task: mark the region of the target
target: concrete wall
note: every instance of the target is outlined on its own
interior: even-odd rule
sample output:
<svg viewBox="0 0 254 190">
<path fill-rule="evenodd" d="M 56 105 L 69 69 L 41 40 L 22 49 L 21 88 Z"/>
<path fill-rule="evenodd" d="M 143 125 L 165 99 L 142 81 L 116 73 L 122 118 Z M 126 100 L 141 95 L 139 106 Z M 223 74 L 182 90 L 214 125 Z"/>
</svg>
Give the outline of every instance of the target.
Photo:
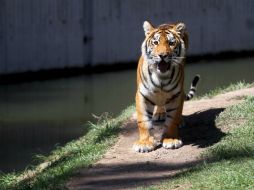
<svg viewBox="0 0 254 190">
<path fill-rule="evenodd" d="M 185 22 L 190 35 L 190 44 L 189 55 L 198 55 L 218 53 L 224 51 L 231 51 L 254 50 L 254 42 L 253 38 L 254 26 L 254 1 L 250 0 L 193 0 L 189 1 L 183 0 L 85 0 L 74 0 L 70 1 L 64 0 L 0 0 L 0 74 L 27 71 L 36 71 L 42 69 L 46 69 L 72 67 L 82 67 L 88 64 L 93 65 L 136 61 L 140 54 L 140 46 L 144 36 L 142 25 L 144 20 L 148 20 L 157 25 L 163 23 L 181 21 Z"/>
<path fill-rule="evenodd" d="M 83 42 L 84 33 L 86 32 L 85 24 L 88 23 L 84 3 L 80 1 L 48 0 L 0 0 L 0 73 L 7 73 L 29 71 L 35 71 L 41 69 L 46 69 L 79 66 L 83 65 L 86 60 L 84 52 L 86 48 Z"/>
</svg>

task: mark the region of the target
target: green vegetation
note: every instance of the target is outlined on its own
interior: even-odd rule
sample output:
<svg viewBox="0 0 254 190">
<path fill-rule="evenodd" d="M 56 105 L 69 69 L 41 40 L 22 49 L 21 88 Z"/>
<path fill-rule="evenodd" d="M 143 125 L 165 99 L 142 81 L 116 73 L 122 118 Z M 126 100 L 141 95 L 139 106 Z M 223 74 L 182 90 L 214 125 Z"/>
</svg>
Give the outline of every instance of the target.
<svg viewBox="0 0 254 190">
<path fill-rule="evenodd" d="M 216 125 L 224 131 L 227 131 L 227 135 L 218 143 L 209 148 L 204 152 L 202 156 L 205 160 L 209 161 L 175 176 L 173 179 L 158 186 L 149 187 L 148 189 L 253 189 L 254 187 L 254 131 L 254 98 L 249 97 L 241 104 L 226 109 L 216 120 Z M 37 156 L 39 164 L 24 171 L 19 173 L 0 174 L 0 190 L 15 189 L 19 190 L 26 189 L 62 189 L 65 182 L 78 168 L 89 166 L 102 157 L 106 150 L 115 143 L 119 131 L 119 127 L 130 117 L 134 110 L 134 106 L 130 106 L 120 114 L 117 118 L 113 119 L 105 115 L 99 118 L 98 124 L 88 123 L 89 132 L 84 136 L 67 144 L 63 147 L 59 147 L 55 150 L 51 152 L 49 156 Z M 238 82 L 237 84 L 233 84 L 226 88 L 219 88 L 212 91 L 204 96 L 206 98 L 214 96 L 220 93 L 231 91 L 254 86 L 253 84 L 248 84 L 244 82 Z"/>
<path fill-rule="evenodd" d="M 189 189 L 254 189 L 254 116 L 254 97 L 248 97 L 243 103 L 231 107 L 222 112 L 216 120 L 216 125 L 224 131 L 228 131 L 226 136 L 221 141 L 207 149 L 202 156 L 206 161 L 202 164 L 180 174 L 175 176 L 174 178 L 167 182 L 165 182 L 158 186 L 153 186 L 145 189 L 182 189 L 180 190 Z"/>
<path fill-rule="evenodd" d="M 237 189 L 243 190 L 248 189 L 253 189 L 254 185 L 254 181 L 253 177 L 254 173 L 254 169 L 253 165 L 254 163 L 254 159 L 246 158 L 241 160 L 231 160 L 229 161 L 223 160 L 218 163 L 207 164 L 203 164 L 202 166 L 197 167 L 175 177 L 169 182 L 165 182 L 158 186 L 149 187 L 144 189 L 151 190 L 167 190 L 171 189 L 178 190 L 202 190 L 200 189 L 209 190 L 226 189 L 230 190 Z"/>
<path fill-rule="evenodd" d="M 60 147 L 50 153 L 50 155 L 45 157 L 43 156 L 37 156 L 40 160 L 40 164 L 20 173 L 16 173 L 4 174 L 0 175 L 0 190 L 11 189 L 48 189 L 61 189 L 65 181 L 72 175 L 74 171 L 81 167 L 87 167 L 102 157 L 102 155 L 106 152 L 107 148 L 111 146 L 115 143 L 118 132 L 121 125 L 130 117 L 134 110 L 134 106 L 130 106 L 125 110 L 115 119 L 110 118 L 106 115 L 102 116 L 99 120 L 97 124 L 89 123 L 88 126 L 90 129 L 88 133 L 84 136 L 67 144 L 63 147 Z"/>
<path fill-rule="evenodd" d="M 211 98 L 219 94 L 225 93 L 228 92 L 242 89 L 247 88 L 254 87 L 254 83 L 247 83 L 244 81 L 240 81 L 236 83 L 234 83 L 224 87 L 220 87 L 216 88 L 201 96 L 197 97 L 197 99 L 206 98 Z"/>
<path fill-rule="evenodd" d="M 254 156 L 254 101 L 254 97 L 249 97 L 243 103 L 230 107 L 217 118 L 216 121 L 217 126 L 224 130 L 229 131 L 226 137 L 222 139 L 222 141 L 215 145 L 211 147 L 205 152 L 203 156 L 214 159 L 218 160 L 225 159 L 249 157 Z"/>
</svg>

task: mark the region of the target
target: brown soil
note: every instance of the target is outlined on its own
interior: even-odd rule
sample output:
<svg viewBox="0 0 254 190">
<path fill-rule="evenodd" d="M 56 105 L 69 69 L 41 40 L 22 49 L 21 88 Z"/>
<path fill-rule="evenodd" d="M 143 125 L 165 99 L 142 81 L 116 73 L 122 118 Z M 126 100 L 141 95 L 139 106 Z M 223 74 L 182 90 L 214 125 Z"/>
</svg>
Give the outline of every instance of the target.
<svg viewBox="0 0 254 190">
<path fill-rule="evenodd" d="M 122 189 L 131 189 L 158 183 L 164 180 L 172 178 L 176 174 L 196 165 L 202 161 L 199 157 L 201 152 L 208 147 L 218 142 L 225 135 L 225 131 L 220 129 L 215 126 L 215 118 L 228 106 L 241 102 L 244 96 L 250 95 L 254 95 L 254 88 L 250 88 L 227 93 L 216 96 L 211 99 L 206 99 L 191 101 L 185 103 L 183 112 L 185 123 L 185 127 L 181 128 L 180 131 L 184 144 L 181 148 L 173 150 L 169 149 L 165 149 L 161 147 L 149 153 L 137 153 L 132 150 L 132 144 L 138 137 L 137 128 L 135 120 L 135 116 L 123 127 L 117 143 L 103 156 L 105 157 L 89 168 L 80 169 L 76 174 L 66 185 L 67 189 L 73 190 L 84 189 L 92 189 L 96 190 L 107 189 L 115 190 Z"/>
</svg>

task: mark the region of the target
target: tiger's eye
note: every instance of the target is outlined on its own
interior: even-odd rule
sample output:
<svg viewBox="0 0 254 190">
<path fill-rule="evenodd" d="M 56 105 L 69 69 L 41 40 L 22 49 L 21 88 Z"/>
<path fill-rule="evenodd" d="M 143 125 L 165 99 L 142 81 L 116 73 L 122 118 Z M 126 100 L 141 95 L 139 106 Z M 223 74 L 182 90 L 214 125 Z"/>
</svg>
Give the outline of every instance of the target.
<svg viewBox="0 0 254 190">
<path fill-rule="evenodd" d="M 154 44 L 157 45 L 158 45 L 158 41 L 154 41 Z"/>
<path fill-rule="evenodd" d="M 175 41 L 170 40 L 169 43 L 170 47 L 171 46 L 175 45 Z"/>
</svg>

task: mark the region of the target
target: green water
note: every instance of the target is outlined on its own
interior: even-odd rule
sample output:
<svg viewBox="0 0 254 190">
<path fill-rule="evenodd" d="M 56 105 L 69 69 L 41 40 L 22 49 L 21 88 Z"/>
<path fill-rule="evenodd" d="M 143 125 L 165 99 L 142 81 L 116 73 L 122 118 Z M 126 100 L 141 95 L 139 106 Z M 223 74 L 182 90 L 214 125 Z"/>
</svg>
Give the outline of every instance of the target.
<svg viewBox="0 0 254 190">
<path fill-rule="evenodd" d="M 84 124 L 89 120 L 93 120 L 92 114 L 99 115 L 105 112 L 115 115 L 132 103 L 134 102 L 136 83 L 136 70 L 121 71 L 123 72 L 88 75 L 68 78 L 43 81 L 38 81 L 13 85 L 0 85 L 0 171 L 6 172 L 23 170 L 27 165 L 33 163 L 33 155 L 38 154 L 46 154 L 56 146 L 63 145 L 67 142 L 77 138 L 86 132 Z M 215 61 L 209 62 L 202 61 L 198 63 L 186 65 L 186 90 L 196 72 L 200 74 L 202 79 L 199 85 L 198 94 L 201 95 L 212 89 L 242 80 L 253 83 L 254 57 L 242 60 Z"/>
</svg>

